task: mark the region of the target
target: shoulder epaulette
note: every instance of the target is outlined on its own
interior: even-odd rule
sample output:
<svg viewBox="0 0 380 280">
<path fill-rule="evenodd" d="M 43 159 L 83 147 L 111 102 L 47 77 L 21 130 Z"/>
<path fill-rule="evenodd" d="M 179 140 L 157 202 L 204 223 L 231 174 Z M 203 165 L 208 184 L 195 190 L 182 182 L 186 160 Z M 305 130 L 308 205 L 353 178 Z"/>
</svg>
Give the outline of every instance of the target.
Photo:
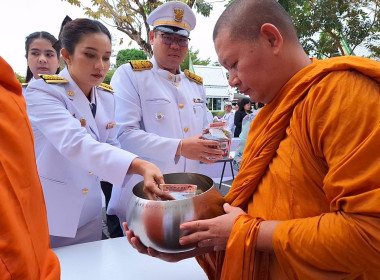
<svg viewBox="0 0 380 280">
<path fill-rule="evenodd" d="M 113 88 L 109 85 L 105 83 L 102 83 L 98 86 L 97 87 L 105 90 L 109 92 L 114 93 L 114 92 Z"/>
<path fill-rule="evenodd" d="M 22 87 L 27 87 L 28 85 L 28 83 L 21 83 Z"/>
<path fill-rule="evenodd" d="M 153 68 L 153 64 L 150 61 L 146 60 L 132 60 L 128 62 L 131 64 L 133 71 L 138 71 L 149 70 Z"/>
<path fill-rule="evenodd" d="M 186 69 L 185 71 L 184 69 L 184 73 L 188 79 L 198 84 L 203 85 L 203 79 L 202 77 L 197 75 L 194 73 L 193 73 Z"/>
<path fill-rule="evenodd" d="M 59 76 L 49 75 L 42 74 L 38 74 L 45 82 L 49 84 L 64 83 L 68 83 L 68 81 L 64 78 Z"/>
</svg>

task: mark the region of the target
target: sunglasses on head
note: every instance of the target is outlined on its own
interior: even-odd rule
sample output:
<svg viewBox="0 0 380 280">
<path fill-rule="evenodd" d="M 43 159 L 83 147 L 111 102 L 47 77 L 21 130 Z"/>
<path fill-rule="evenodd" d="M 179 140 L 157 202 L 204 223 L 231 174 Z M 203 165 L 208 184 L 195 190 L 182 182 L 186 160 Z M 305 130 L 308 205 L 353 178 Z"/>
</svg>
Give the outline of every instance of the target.
<svg viewBox="0 0 380 280">
<path fill-rule="evenodd" d="M 159 36 L 160 34 L 162 38 L 162 42 L 167 45 L 173 45 L 171 44 L 176 43 L 181 47 L 187 47 L 189 42 L 190 38 L 182 37 L 175 37 L 174 35 L 170 35 L 163 33 L 159 33 Z"/>
</svg>

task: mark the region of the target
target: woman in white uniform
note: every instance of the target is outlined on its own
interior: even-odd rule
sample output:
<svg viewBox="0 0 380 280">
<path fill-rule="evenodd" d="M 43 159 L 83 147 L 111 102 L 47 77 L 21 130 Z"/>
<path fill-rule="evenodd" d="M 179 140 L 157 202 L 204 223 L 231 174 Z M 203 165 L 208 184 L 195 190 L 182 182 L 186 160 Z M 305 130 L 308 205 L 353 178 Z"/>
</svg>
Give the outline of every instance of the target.
<svg viewBox="0 0 380 280">
<path fill-rule="evenodd" d="M 61 53 L 68 67 L 60 73 L 60 77 L 43 75 L 42 78 L 29 84 L 25 94 L 28 112 L 34 134 L 37 165 L 43 189 L 47 208 L 51 246 L 56 247 L 92 241 L 101 240 L 102 226 L 102 208 L 100 180 L 104 180 L 121 187 L 129 178 L 127 174 L 138 174 L 144 177 L 145 184 L 144 189 L 152 199 L 157 196 L 165 198 L 165 194 L 158 188 L 158 184 L 163 183 L 162 173 L 155 165 L 138 158 L 133 154 L 119 148 L 119 143 L 116 138 L 115 109 L 113 92 L 111 87 L 101 84 L 110 66 L 111 46 L 111 35 L 105 26 L 97 21 L 86 19 L 79 19 L 69 22 L 65 25 L 60 36 L 62 47 Z"/>
<path fill-rule="evenodd" d="M 25 81 L 23 85 L 23 94 L 28 84 L 28 83 L 36 79 L 40 78 L 37 74 L 46 74 L 51 75 L 59 73 L 60 61 L 60 45 L 58 41 L 54 36 L 47 32 L 43 31 L 39 31 L 30 34 L 26 37 L 25 44 L 25 49 L 26 53 L 25 56 L 27 60 L 27 71 Z"/>
</svg>

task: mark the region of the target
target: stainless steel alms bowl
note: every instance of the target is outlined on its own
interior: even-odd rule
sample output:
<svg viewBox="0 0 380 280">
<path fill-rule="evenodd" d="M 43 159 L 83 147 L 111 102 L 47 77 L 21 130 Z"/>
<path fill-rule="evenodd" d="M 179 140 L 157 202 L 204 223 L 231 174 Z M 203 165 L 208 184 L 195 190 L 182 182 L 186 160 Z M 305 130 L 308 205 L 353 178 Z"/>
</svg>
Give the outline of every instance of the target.
<svg viewBox="0 0 380 280">
<path fill-rule="evenodd" d="M 193 184 L 197 185 L 197 189 L 203 192 L 193 197 L 180 200 L 158 201 L 148 200 L 143 190 L 143 182 L 138 183 L 133 189 L 133 195 L 129 204 L 126 215 L 126 219 L 129 227 L 145 246 L 150 247 L 158 251 L 170 253 L 174 253 L 188 251 L 195 248 L 195 244 L 188 246 L 183 246 L 179 244 L 179 238 L 189 233 L 179 230 L 180 224 L 187 221 L 207 219 L 215 217 L 224 213 L 223 208 L 224 199 L 219 192 L 214 186 L 213 180 L 205 175 L 193 173 L 173 173 L 164 175 L 165 183 L 172 184 Z"/>
</svg>

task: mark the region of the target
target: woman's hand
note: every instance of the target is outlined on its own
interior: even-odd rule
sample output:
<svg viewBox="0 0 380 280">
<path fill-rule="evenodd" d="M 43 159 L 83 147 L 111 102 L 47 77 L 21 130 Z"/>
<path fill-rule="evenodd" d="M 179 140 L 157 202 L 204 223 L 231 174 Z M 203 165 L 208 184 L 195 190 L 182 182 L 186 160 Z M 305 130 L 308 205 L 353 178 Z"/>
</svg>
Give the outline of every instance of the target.
<svg viewBox="0 0 380 280">
<path fill-rule="evenodd" d="M 193 243 L 197 243 L 199 248 L 209 247 L 213 247 L 215 251 L 225 250 L 226 246 L 232 230 L 233 224 L 237 216 L 245 213 L 242 209 L 237 207 L 233 207 L 226 202 L 223 207 L 226 214 L 210 219 L 206 220 L 202 220 L 187 222 L 180 225 L 180 230 L 187 230 L 193 233 L 182 237 L 181 237 L 179 241 L 181 245 L 185 245 Z"/>
<path fill-rule="evenodd" d="M 179 144 L 177 151 L 177 155 L 181 154 L 183 156 L 189 159 L 196 160 L 209 164 L 213 163 L 217 160 L 222 160 L 223 151 L 219 149 L 220 144 L 218 141 L 210 140 L 204 140 L 200 134 L 199 136 L 195 136 L 183 139 L 182 142 L 182 149 Z M 212 159 L 209 158 L 214 158 Z"/>
<path fill-rule="evenodd" d="M 145 247 L 136 236 L 135 237 L 133 231 L 129 230 L 128 226 L 126 222 L 124 222 L 123 225 L 126 235 L 127 239 L 133 248 L 134 248 L 140 253 L 155 257 L 168 262 L 177 262 L 184 259 L 194 257 L 208 252 L 212 252 L 212 247 L 206 248 L 197 248 L 191 251 L 184 252 L 178 253 L 165 253 L 154 250 L 155 249 Z"/>
<path fill-rule="evenodd" d="M 164 200 L 173 200 L 174 198 L 167 193 L 163 191 L 158 186 L 165 183 L 164 180 L 163 175 L 158 167 L 152 163 L 138 158 L 135 158 L 132 162 L 128 171 L 128 174 L 138 174 L 144 177 L 144 186 L 143 190 L 147 195 L 148 199 L 153 200 L 157 200 L 157 198 Z"/>
</svg>

